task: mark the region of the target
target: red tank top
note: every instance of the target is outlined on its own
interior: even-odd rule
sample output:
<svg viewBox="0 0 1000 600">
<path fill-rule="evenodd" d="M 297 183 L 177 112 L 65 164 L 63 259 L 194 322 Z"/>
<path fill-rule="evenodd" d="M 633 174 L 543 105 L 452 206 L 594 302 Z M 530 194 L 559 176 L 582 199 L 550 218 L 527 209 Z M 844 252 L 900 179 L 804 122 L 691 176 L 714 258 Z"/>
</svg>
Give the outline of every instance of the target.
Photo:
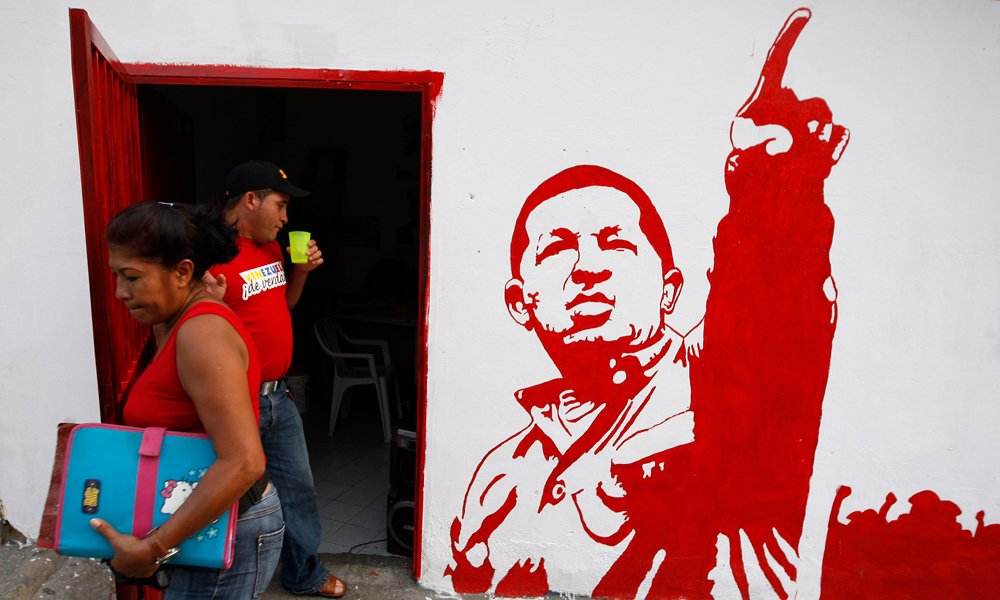
<svg viewBox="0 0 1000 600">
<path fill-rule="evenodd" d="M 124 409 L 124 421 L 126 425 L 140 427 L 156 426 L 178 431 L 202 431 L 203 427 L 193 402 L 181 385 L 176 362 L 176 333 L 188 319 L 205 314 L 214 314 L 224 317 L 241 337 L 246 345 L 249 357 L 247 380 L 249 392 L 248 400 L 255 415 L 255 419 L 259 422 L 258 392 L 260 384 L 260 370 L 256 348 L 246 327 L 228 307 L 216 302 L 202 301 L 191 306 L 174 327 L 161 350 L 138 378 L 129 393 Z"/>
</svg>

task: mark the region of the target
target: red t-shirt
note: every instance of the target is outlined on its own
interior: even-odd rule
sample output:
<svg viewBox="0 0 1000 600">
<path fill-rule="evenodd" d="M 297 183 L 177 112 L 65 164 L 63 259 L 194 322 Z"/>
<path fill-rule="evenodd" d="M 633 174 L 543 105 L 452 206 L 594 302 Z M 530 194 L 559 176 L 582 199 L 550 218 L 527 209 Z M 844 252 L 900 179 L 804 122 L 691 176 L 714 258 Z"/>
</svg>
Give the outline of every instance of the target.
<svg viewBox="0 0 1000 600">
<path fill-rule="evenodd" d="M 124 421 L 126 425 L 140 427 L 156 426 L 178 431 L 202 431 L 203 427 L 193 402 L 180 382 L 176 361 L 176 333 L 189 318 L 204 314 L 216 314 L 226 319 L 242 338 L 247 347 L 249 358 L 247 377 L 249 393 L 248 401 L 259 424 L 258 392 L 261 381 L 256 347 L 248 330 L 236 315 L 224 305 L 215 302 L 203 301 L 192 305 L 174 327 L 164 345 L 133 385 L 124 408 Z"/>
<path fill-rule="evenodd" d="M 276 241 L 261 244 L 241 235 L 238 239 L 239 255 L 229 263 L 213 267 L 211 271 L 214 276 L 225 275 L 227 286 L 224 300 L 247 326 L 260 352 L 261 377 L 264 382 L 281 378 L 286 374 L 291 364 L 293 343 L 291 318 L 286 297 L 286 281 L 282 250 Z"/>
</svg>

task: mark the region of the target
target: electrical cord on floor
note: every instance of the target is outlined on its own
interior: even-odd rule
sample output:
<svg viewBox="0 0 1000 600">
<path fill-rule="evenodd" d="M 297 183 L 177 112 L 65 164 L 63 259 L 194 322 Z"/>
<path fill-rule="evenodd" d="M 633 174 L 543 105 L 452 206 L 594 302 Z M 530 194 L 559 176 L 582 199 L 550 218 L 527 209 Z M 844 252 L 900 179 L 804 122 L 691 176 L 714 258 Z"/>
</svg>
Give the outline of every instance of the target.
<svg viewBox="0 0 1000 600">
<path fill-rule="evenodd" d="M 353 554 L 356 549 L 369 545 L 382 542 L 387 542 L 387 538 L 379 538 L 381 539 L 376 539 L 369 541 L 357 544 L 351 547 L 348 552 Z"/>
</svg>

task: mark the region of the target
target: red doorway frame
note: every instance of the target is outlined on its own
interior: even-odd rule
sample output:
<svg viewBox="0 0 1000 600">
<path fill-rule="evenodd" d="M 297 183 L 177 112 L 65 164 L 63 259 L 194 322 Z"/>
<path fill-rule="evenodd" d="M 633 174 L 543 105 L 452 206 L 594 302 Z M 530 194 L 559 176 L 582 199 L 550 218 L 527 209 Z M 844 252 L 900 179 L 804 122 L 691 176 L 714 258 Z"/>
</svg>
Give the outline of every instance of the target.
<svg viewBox="0 0 1000 600">
<path fill-rule="evenodd" d="M 413 574 L 419 579 L 421 572 L 423 481 L 425 416 L 426 412 L 427 328 L 426 322 L 429 272 L 430 197 L 432 122 L 435 112 L 435 105 L 443 84 L 443 73 L 430 71 L 373 71 L 285 68 L 265 68 L 223 65 L 184 65 L 141 63 L 121 63 L 121 67 L 133 83 L 140 85 L 226 86 L 358 90 L 419 93 L 421 98 L 420 211 L 419 292 L 422 304 L 418 313 L 417 376 L 417 419 L 418 441 L 415 497 L 416 501 L 413 558 Z"/>
</svg>

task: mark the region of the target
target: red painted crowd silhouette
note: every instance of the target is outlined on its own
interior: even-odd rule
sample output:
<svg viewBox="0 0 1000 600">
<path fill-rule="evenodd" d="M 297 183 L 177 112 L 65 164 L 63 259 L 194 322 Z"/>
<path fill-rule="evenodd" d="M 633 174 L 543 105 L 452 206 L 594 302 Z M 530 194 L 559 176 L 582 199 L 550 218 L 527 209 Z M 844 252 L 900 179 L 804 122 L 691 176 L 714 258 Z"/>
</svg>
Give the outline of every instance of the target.
<svg viewBox="0 0 1000 600">
<path fill-rule="evenodd" d="M 850 513 L 847 525 L 838 521 L 843 502 L 852 491 L 845 485 L 838 492 L 829 523 L 821 584 L 823 600 L 853 600 L 857 598 L 901 599 L 922 598 L 995 598 L 1000 587 L 1000 525 L 984 525 L 985 512 L 978 512 L 976 532 L 965 530 L 957 520 L 961 510 L 956 504 L 940 499 L 933 491 L 923 491 L 910 497 L 911 510 L 888 522 L 887 515 L 897 498 L 891 493 L 877 512 L 872 509 Z"/>
</svg>

